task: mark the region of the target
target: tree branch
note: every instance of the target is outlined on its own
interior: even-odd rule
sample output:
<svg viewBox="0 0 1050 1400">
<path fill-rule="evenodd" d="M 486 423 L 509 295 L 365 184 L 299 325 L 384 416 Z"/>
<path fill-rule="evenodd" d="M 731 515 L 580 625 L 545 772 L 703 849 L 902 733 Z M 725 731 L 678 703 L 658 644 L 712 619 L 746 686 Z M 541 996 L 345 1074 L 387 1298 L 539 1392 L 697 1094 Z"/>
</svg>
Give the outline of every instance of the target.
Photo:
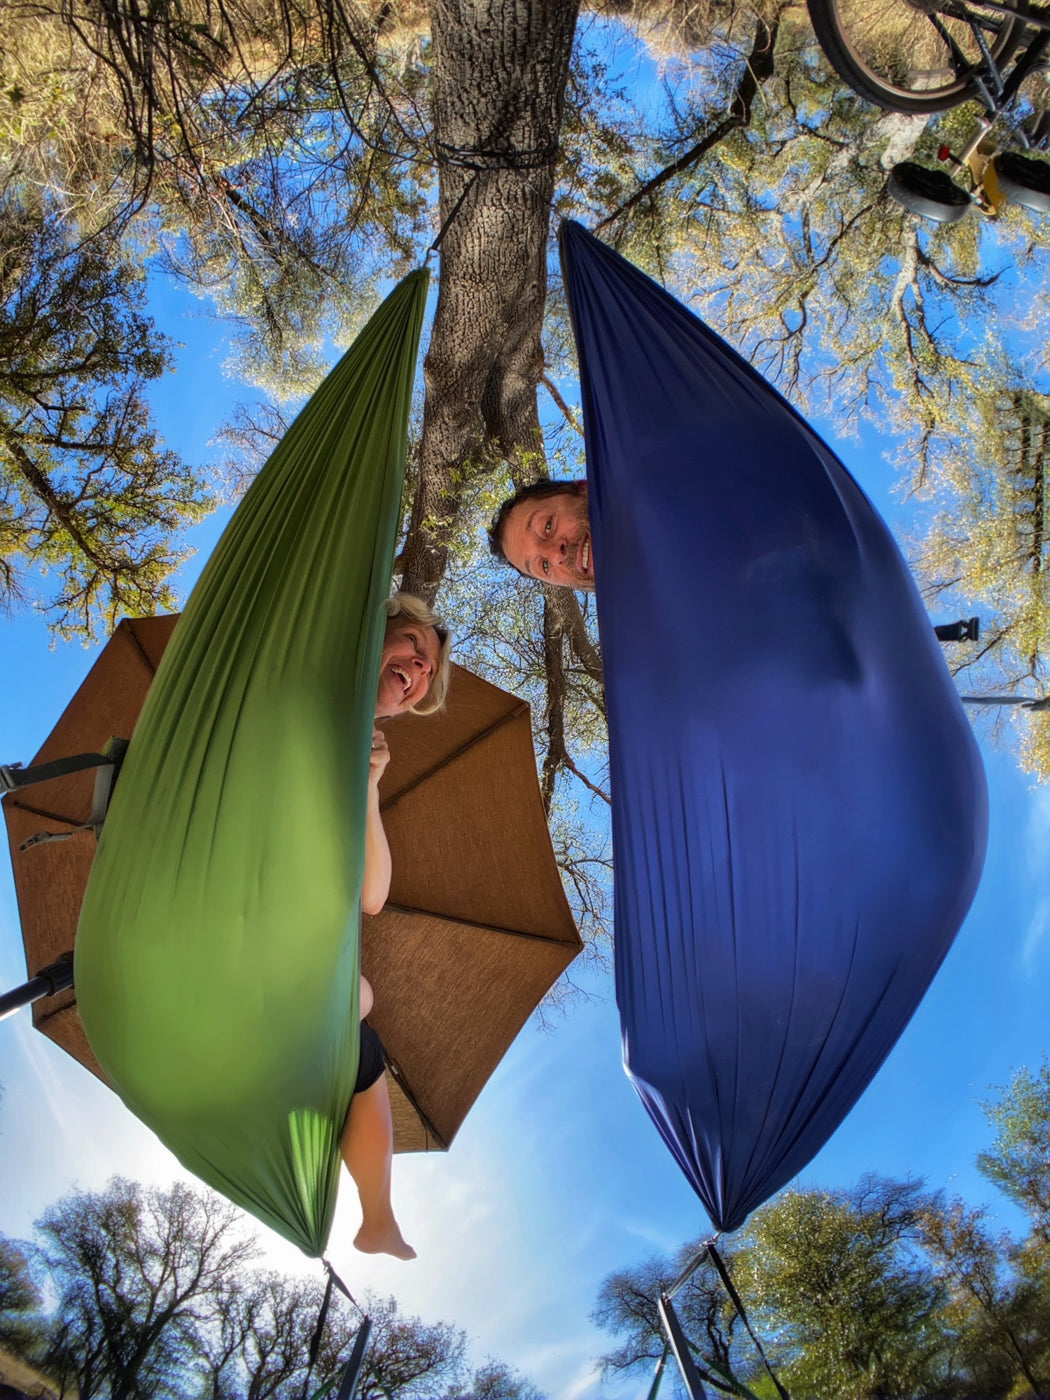
<svg viewBox="0 0 1050 1400">
<path fill-rule="evenodd" d="M 730 104 L 728 116 L 688 151 L 645 183 L 625 202 L 595 225 L 595 231 L 602 229 L 632 209 L 655 190 L 698 163 L 706 153 L 737 129 L 749 124 L 753 100 L 760 83 L 772 75 L 774 68 L 774 51 L 779 25 L 778 19 L 771 26 L 759 17 L 752 49 L 746 61 L 744 70 Z"/>
</svg>

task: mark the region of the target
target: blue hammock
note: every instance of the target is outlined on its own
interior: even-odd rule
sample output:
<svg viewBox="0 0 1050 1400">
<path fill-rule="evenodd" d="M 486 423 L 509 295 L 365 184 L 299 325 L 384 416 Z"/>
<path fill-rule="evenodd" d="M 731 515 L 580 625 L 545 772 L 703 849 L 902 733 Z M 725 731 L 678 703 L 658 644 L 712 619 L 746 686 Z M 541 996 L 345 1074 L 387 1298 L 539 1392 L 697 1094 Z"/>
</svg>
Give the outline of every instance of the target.
<svg viewBox="0 0 1050 1400">
<path fill-rule="evenodd" d="M 616 981 L 627 1070 L 656 1126 L 719 1230 L 731 1231 L 811 1160 L 846 1115 L 899 1037 L 953 941 L 977 888 L 986 842 L 987 798 L 979 754 L 913 581 L 886 526 L 837 458 L 788 404 L 737 354 L 662 289 L 578 226 L 568 223 L 560 234 L 563 266 L 580 361 L 599 620 L 609 712 L 615 872 Z"/>
</svg>

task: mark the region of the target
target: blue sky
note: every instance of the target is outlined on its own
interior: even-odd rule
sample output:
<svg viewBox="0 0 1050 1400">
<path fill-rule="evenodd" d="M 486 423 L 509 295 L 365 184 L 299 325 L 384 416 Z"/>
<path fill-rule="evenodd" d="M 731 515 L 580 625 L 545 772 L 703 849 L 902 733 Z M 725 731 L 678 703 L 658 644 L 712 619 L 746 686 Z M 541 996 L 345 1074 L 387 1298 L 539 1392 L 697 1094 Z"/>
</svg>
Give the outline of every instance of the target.
<svg viewBox="0 0 1050 1400">
<path fill-rule="evenodd" d="M 394 1293 L 404 1310 L 465 1327 L 477 1362 L 491 1354 L 514 1364 L 557 1400 L 638 1395 L 640 1383 L 601 1382 L 593 1358 L 610 1343 L 587 1319 L 603 1276 L 705 1232 L 707 1222 L 690 1189 L 659 1142 L 620 1069 L 618 1024 L 610 980 L 583 978 L 593 995 L 548 1031 L 528 1026 L 476 1106 L 449 1155 L 396 1159 L 395 1194 L 406 1235 L 420 1253 L 411 1265 L 357 1255 L 349 1244 L 358 1224 L 353 1189 L 345 1182 L 329 1255 L 352 1289 Z M 804 1182 L 844 1186 L 862 1172 L 916 1173 L 973 1201 L 990 1200 L 1007 1226 L 1016 1218 L 975 1175 L 973 1157 L 989 1138 L 977 1101 L 1021 1064 L 1037 1065 L 1046 1045 L 1046 991 L 1050 962 L 1050 794 L 1031 788 L 1006 755 L 985 750 L 991 793 L 991 838 L 985 874 L 973 910 L 924 1004 L 861 1103 L 802 1178 Z M 26 1014 L 0 1025 L 0 1232 L 26 1237 L 42 1208 L 73 1186 L 97 1189 L 115 1172 L 168 1184 L 182 1169 L 99 1083 L 33 1029 Z M 51 646 L 41 619 L 26 613 L 0 622 L 5 684 L 0 702 L 0 761 L 29 760 L 88 669 L 94 654 L 73 643 Z M 221 328 L 200 315 L 197 304 L 165 291 L 155 301 L 159 321 L 180 342 L 177 373 L 157 386 L 154 401 L 162 432 L 188 459 L 208 460 L 215 428 L 236 402 L 238 387 L 223 378 Z M 890 444 L 870 436 L 837 444 L 846 462 L 898 530 L 907 523 L 882 454 Z M 25 978 L 13 888 L 6 862 L 0 874 L 0 987 Z M 273 1262 L 294 1271 L 312 1268 L 295 1250 L 267 1235 Z M 201 553 L 185 570 L 189 583 L 218 533 L 211 520 L 190 537 Z M 816 424 L 834 442 L 832 425 Z"/>
</svg>

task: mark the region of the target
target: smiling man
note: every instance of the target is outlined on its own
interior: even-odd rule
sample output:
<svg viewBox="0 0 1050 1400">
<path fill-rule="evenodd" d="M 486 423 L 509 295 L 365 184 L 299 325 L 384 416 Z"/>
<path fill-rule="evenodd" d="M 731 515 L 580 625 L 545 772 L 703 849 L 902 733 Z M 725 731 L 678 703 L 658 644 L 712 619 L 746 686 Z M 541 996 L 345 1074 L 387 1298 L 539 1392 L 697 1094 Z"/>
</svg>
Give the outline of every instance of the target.
<svg viewBox="0 0 1050 1400">
<path fill-rule="evenodd" d="M 588 591 L 595 590 L 586 481 L 545 481 L 525 486 L 501 505 L 489 528 L 489 542 L 492 553 L 526 576 L 555 585 Z"/>
<path fill-rule="evenodd" d="M 586 481 L 542 480 L 524 487 L 502 503 L 489 527 L 488 536 L 491 553 L 525 576 L 553 585 L 593 592 L 595 587 Z M 980 633 L 979 619 L 975 617 L 934 627 L 940 642 L 978 641 Z"/>
</svg>

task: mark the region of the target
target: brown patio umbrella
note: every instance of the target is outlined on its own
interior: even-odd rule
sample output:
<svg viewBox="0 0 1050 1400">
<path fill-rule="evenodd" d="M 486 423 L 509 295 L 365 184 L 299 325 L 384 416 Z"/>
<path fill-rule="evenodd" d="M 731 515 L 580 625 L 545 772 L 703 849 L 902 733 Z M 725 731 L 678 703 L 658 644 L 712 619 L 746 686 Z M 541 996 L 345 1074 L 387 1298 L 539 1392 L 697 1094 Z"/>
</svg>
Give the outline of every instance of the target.
<svg viewBox="0 0 1050 1400">
<path fill-rule="evenodd" d="M 456 666 L 446 713 L 429 717 L 403 716 L 386 723 L 392 757 L 382 783 L 382 807 L 393 858 L 392 896 L 382 915 L 364 919 L 362 965 L 377 1001 L 369 1019 L 382 1037 L 390 1060 L 396 1151 L 447 1148 L 473 1102 L 534 1007 L 582 946 L 557 872 L 537 782 L 528 704 Z M 8 793 L 3 802 L 30 976 L 72 948 L 80 907 L 95 848 L 94 834 L 81 829 L 91 816 L 95 777 L 90 769 Z M 112 735 L 128 739 L 177 618 L 169 617 L 122 621 L 33 763 L 101 749 Z M 80 1023 L 73 990 L 34 1003 L 34 1024 L 103 1079 Z M 68 840 L 19 847 L 40 832 L 71 833 Z"/>
</svg>

